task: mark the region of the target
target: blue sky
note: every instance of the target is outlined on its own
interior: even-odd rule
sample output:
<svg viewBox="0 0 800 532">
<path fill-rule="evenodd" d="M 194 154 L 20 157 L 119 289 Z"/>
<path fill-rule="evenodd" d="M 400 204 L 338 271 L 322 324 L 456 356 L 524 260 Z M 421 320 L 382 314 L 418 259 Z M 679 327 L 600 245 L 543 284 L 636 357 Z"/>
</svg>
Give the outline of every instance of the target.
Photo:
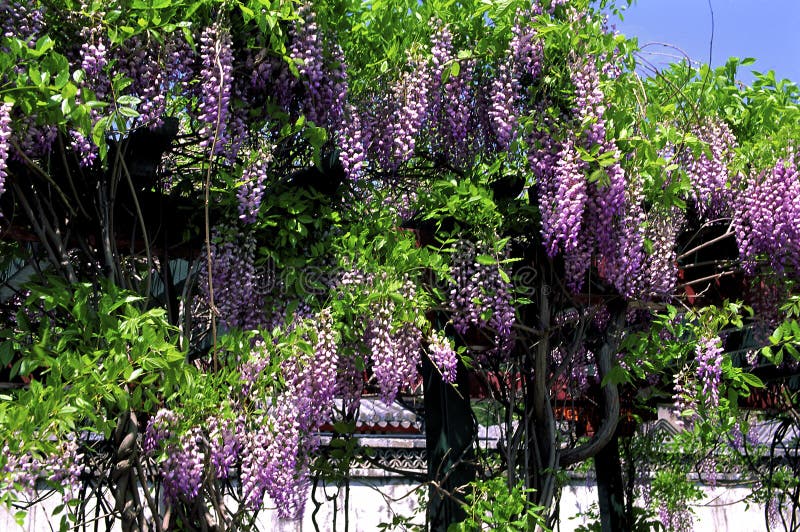
<svg viewBox="0 0 800 532">
<path fill-rule="evenodd" d="M 787 78 L 800 85 L 800 0 L 711 0 L 714 16 L 714 34 L 712 54 L 712 66 L 721 66 L 729 56 L 757 58 L 756 63 L 740 72 L 741 81 L 748 82 L 753 80 L 748 70 L 765 71 L 774 70 L 778 79 Z M 624 21 L 612 20 L 619 31 L 629 36 L 636 36 L 647 60 L 660 66 L 675 60 L 685 53 L 693 60 L 708 63 L 711 32 L 711 14 L 707 0 L 639 0 L 624 13 Z M 682 51 L 660 45 L 645 46 L 655 42 L 672 44 Z"/>
</svg>

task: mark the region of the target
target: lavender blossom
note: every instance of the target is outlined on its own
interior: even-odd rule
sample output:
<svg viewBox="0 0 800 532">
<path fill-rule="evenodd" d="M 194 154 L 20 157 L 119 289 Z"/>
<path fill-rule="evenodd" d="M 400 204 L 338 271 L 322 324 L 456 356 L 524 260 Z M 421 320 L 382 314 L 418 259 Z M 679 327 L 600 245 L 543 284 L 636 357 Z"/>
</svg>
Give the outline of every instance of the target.
<svg viewBox="0 0 800 532">
<path fill-rule="evenodd" d="M 298 65 L 298 69 L 305 88 L 303 107 L 303 111 L 307 119 L 318 125 L 336 125 L 341 117 L 347 90 L 346 73 L 342 50 L 336 46 L 331 55 L 336 64 L 331 69 L 325 63 L 325 56 L 323 48 L 323 40 L 313 11 L 310 4 L 304 3 L 298 10 L 299 17 L 295 25 L 290 56 Z"/>
<path fill-rule="evenodd" d="M 458 358 L 448 339 L 440 333 L 434 332 L 431 337 L 429 345 L 429 354 L 430 358 L 433 363 L 441 373 L 443 381 L 449 383 L 454 383 L 456 378 Z"/>
<path fill-rule="evenodd" d="M 734 217 L 734 230 L 745 269 L 750 273 L 754 273 L 756 263 L 763 257 L 776 272 L 781 273 L 791 266 L 797 272 L 800 265 L 800 178 L 795 163 L 790 159 L 777 161 L 771 171 L 748 179 L 746 188 L 741 194 L 739 201 L 741 205 Z"/>
<path fill-rule="evenodd" d="M 244 182 L 237 192 L 239 217 L 244 223 L 251 224 L 256 222 L 260 205 L 264 195 L 266 182 L 268 157 L 260 152 L 255 161 L 245 169 L 242 179 Z"/>
<path fill-rule="evenodd" d="M 702 384 L 702 390 L 705 397 L 705 404 L 706 408 L 715 408 L 719 402 L 719 387 L 722 371 L 722 344 L 720 338 L 716 336 L 712 338 L 704 338 L 699 341 L 695 349 L 697 368 L 697 374 L 698 378 Z"/>
<path fill-rule="evenodd" d="M 339 145 L 341 149 L 339 157 L 347 177 L 353 181 L 358 181 L 363 177 L 365 162 L 365 150 L 361 120 L 355 106 L 349 105 L 345 113 L 345 119 L 343 122 L 339 136 Z"/>
<path fill-rule="evenodd" d="M 152 455 L 162 448 L 163 443 L 174 436 L 178 421 L 177 416 L 173 411 L 163 408 L 158 410 L 154 416 L 150 418 L 145 430 L 143 444 L 143 450 L 145 454 Z"/>
<path fill-rule="evenodd" d="M 5 183 L 8 176 L 7 169 L 7 163 L 10 145 L 11 127 L 11 119 L 10 112 L 13 105 L 7 102 L 0 105 L 0 197 L 5 192 Z"/>
<path fill-rule="evenodd" d="M 224 153 L 224 146 L 228 139 L 226 128 L 229 114 L 232 84 L 232 61 L 231 38 L 228 32 L 215 25 L 206 28 L 202 33 L 200 41 L 200 51 L 203 68 L 201 72 L 202 86 L 199 107 L 199 118 L 202 124 L 200 134 L 202 147 L 213 149 L 212 155 Z"/>
<path fill-rule="evenodd" d="M 732 182 L 727 168 L 733 161 L 734 150 L 737 145 L 736 140 L 727 124 L 719 120 L 712 120 L 710 123 L 694 128 L 693 132 L 701 142 L 705 143 L 709 152 L 696 155 L 687 149 L 679 156 L 677 162 L 684 167 L 692 186 L 690 195 L 701 221 L 712 220 L 719 217 L 729 215 L 733 208 L 734 192 L 737 182 Z"/>
<path fill-rule="evenodd" d="M 202 430 L 198 427 L 194 427 L 181 437 L 177 445 L 172 445 L 168 448 L 166 460 L 161 465 L 161 469 L 165 498 L 169 501 L 177 501 L 181 499 L 192 500 L 198 496 L 203 483 L 203 478 L 205 455 Z"/>
</svg>

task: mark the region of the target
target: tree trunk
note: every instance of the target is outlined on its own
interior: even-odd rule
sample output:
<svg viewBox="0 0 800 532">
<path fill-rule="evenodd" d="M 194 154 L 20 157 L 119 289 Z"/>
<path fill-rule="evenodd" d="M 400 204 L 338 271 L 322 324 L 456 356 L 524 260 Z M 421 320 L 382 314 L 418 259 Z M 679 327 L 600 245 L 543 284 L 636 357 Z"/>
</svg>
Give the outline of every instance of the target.
<svg viewBox="0 0 800 532">
<path fill-rule="evenodd" d="M 424 387 L 425 431 L 429 482 L 433 483 L 429 491 L 428 522 L 430 531 L 446 531 L 449 525 L 463 520 L 467 516 L 459 503 L 463 498 L 463 493 L 456 490 L 476 479 L 474 442 L 477 434 L 469 398 L 467 372 L 459 362 L 457 376 L 457 389 L 443 381 L 440 374 L 427 358 L 423 356 L 422 371 Z"/>
<path fill-rule="evenodd" d="M 609 442 L 595 455 L 595 466 L 598 490 L 598 499 L 602 532 L 623 532 L 631 529 L 625 512 L 624 489 L 618 443 L 618 433 L 616 432 Z"/>
</svg>

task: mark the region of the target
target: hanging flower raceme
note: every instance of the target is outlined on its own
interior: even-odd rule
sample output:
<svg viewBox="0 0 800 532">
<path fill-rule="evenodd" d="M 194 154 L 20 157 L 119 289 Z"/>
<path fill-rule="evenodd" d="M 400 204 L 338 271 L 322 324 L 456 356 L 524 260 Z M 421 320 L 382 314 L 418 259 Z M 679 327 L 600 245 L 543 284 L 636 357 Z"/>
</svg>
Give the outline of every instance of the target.
<svg viewBox="0 0 800 532">
<path fill-rule="evenodd" d="M 267 173 L 267 165 L 269 157 L 260 151 L 255 161 L 246 168 L 242 176 L 243 184 L 237 191 L 239 218 L 245 223 L 250 224 L 255 223 L 265 190 Z"/>
<path fill-rule="evenodd" d="M 696 373 L 691 372 L 689 367 L 685 366 L 673 376 L 673 411 L 677 419 L 676 424 L 681 427 L 691 428 L 697 416 L 698 407 L 697 398 Z"/>
<path fill-rule="evenodd" d="M 43 32 L 45 10 L 40 7 L 32 7 L 32 3 L 16 1 L 12 2 L 8 1 L 4 1 L 0 3 L 0 37 L 19 38 L 26 42 L 29 47 L 34 48 L 37 40 Z"/>
<path fill-rule="evenodd" d="M 644 236 L 644 224 L 646 216 L 642 207 L 642 198 L 637 186 L 628 193 L 624 217 L 614 221 L 619 225 L 614 232 L 609 232 L 613 240 L 606 247 L 615 251 L 603 253 L 598 269 L 601 277 L 615 287 L 625 298 L 633 298 L 643 290 L 642 272 L 646 259 Z"/>
<path fill-rule="evenodd" d="M 624 172 L 619 162 L 620 152 L 614 141 L 606 139 L 606 124 L 604 115 L 606 110 L 605 96 L 600 88 L 600 75 L 594 58 L 590 57 L 572 64 L 571 77 L 576 92 L 573 113 L 578 123 L 583 129 L 581 137 L 583 147 L 592 152 L 596 152 L 599 158 L 610 158 L 613 162 L 603 168 L 606 179 L 597 180 L 589 184 L 589 216 L 595 231 L 594 237 L 600 254 L 607 257 L 612 256 L 620 251 L 615 247 L 616 234 L 619 228 L 616 221 L 624 215 L 626 181 Z"/>
<path fill-rule="evenodd" d="M 395 168 L 408 160 L 414 153 L 418 135 L 427 117 L 430 93 L 430 88 L 433 78 L 429 69 L 415 60 L 409 59 L 410 71 L 405 72 L 399 81 L 393 88 L 393 99 L 396 103 L 395 111 L 389 128 L 391 143 L 390 167 Z"/>
<path fill-rule="evenodd" d="M 765 259 L 772 269 L 780 273 L 785 272 L 788 267 L 793 268 L 796 276 L 800 269 L 800 177 L 794 160 L 790 157 L 784 160 L 779 160 L 771 170 L 758 176 L 754 176 L 747 181 L 747 188 L 740 194 L 737 211 L 733 223 L 740 254 L 746 271 L 753 273 L 759 260 Z"/>
<path fill-rule="evenodd" d="M 513 328 L 516 318 L 513 302 L 513 287 L 501 274 L 499 264 L 479 259 L 479 255 L 489 257 L 490 249 L 484 245 L 477 245 L 465 240 L 459 240 L 456 245 L 456 249 L 451 261 L 450 271 L 454 281 L 451 285 L 448 298 L 448 305 L 455 330 L 461 334 L 465 334 L 472 328 L 480 329 L 488 327 L 494 332 L 493 344 L 487 356 L 508 356 L 514 344 Z"/>
<path fill-rule="evenodd" d="M 249 398 L 263 405 L 264 413 L 249 422 L 236 423 L 237 436 L 234 450 L 241 458 L 241 474 L 245 505 L 252 510 L 261 509 L 265 495 L 269 495 L 282 518 L 295 518 L 302 514 L 310 485 L 309 470 L 313 454 L 319 444 L 317 433 L 321 425 L 331 421 L 334 396 L 338 388 L 339 355 L 331 310 L 325 309 L 314 317 L 313 330 L 303 329 L 311 326 L 311 319 L 288 326 L 296 334 L 302 334 L 305 341 L 313 346 L 312 353 L 298 350 L 282 361 L 281 369 L 285 386 L 275 397 L 254 398 L 260 374 L 269 363 L 270 355 L 264 342 L 257 342 L 249 362 L 242 366 L 242 390 Z M 212 462 L 216 462 L 212 443 Z M 222 445 L 227 442 L 223 436 Z"/>
<path fill-rule="evenodd" d="M 585 127 L 583 134 L 589 146 L 603 144 L 606 136 L 604 113 L 605 113 L 605 97 L 600 87 L 600 77 L 594 61 L 590 57 L 588 60 L 576 61 L 571 70 L 571 79 L 575 89 L 575 103 L 574 112 L 579 124 Z"/>
<path fill-rule="evenodd" d="M 200 52 L 203 67 L 201 71 L 201 91 L 199 105 L 199 118 L 202 124 L 200 134 L 202 147 L 213 149 L 213 155 L 224 153 L 224 144 L 228 139 L 226 130 L 230 105 L 232 82 L 232 67 L 233 57 L 231 47 L 231 38 L 228 32 L 215 25 L 206 28 L 202 33 L 200 41 Z"/>
<path fill-rule="evenodd" d="M 363 175 L 365 167 L 365 154 L 364 137 L 362 129 L 361 119 L 356 109 L 353 105 L 348 105 L 345 114 L 345 118 L 342 125 L 339 136 L 339 144 L 340 150 L 339 159 L 347 177 L 353 181 L 358 181 Z"/>
<path fill-rule="evenodd" d="M 141 99 L 136 109 L 139 114 L 138 122 L 153 127 L 159 126 L 166 110 L 168 77 L 160 56 L 161 49 L 159 45 L 150 42 L 140 34 L 126 41 L 126 46 L 116 48 L 118 70 L 133 82 L 125 89 L 125 93 Z"/>
<path fill-rule="evenodd" d="M 239 456 L 241 446 L 240 442 L 236 437 L 236 429 L 233 421 L 224 419 L 217 416 L 212 416 L 207 419 L 206 427 L 208 431 L 209 453 L 211 464 L 213 466 L 215 475 L 217 479 L 224 479 L 228 478 L 236 464 Z"/>
<path fill-rule="evenodd" d="M 203 482 L 203 475 L 206 449 L 203 443 L 204 437 L 202 431 L 199 427 L 194 427 L 180 437 L 178 442 L 168 446 L 166 459 L 161 463 L 160 467 L 163 481 L 164 495 L 168 501 L 177 501 L 181 499 L 192 500 L 199 495 Z"/>
<path fill-rule="evenodd" d="M 11 129 L 11 115 L 12 103 L 7 102 L 0 104 L 0 197 L 4 193 L 5 189 L 6 178 L 8 177 L 7 166 L 10 145 Z"/>
<path fill-rule="evenodd" d="M 222 226 L 214 227 L 211 237 L 211 281 L 213 285 L 213 302 L 222 327 L 231 328 L 235 327 L 245 330 L 256 329 L 267 321 L 264 308 L 265 289 L 264 284 L 267 280 L 257 269 L 255 263 L 256 242 L 252 234 L 243 235 L 235 228 Z M 212 295 L 209 284 L 208 272 L 204 261 L 200 273 L 201 293 L 210 304 Z"/>
<path fill-rule="evenodd" d="M 431 141 L 437 153 L 441 153 L 454 163 L 461 164 L 465 162 L 471 147 L 469 138 L 473 101 L 472 89 L 474 60 L 459 60 L 453 45 L 453 36 L 449 26 L 438 23 L 439 27 L 432 37 L 431 57 L 430 122 Z"/>
<path fill-rule="evenodd" d="M 645 296 L 665 297 L 672 294 L 677 284 L 678 272 L 676 245 L 676 241 L 684 220 L 683 213 L 676 208 L 668 212 L 651 212 L 647 214 L 648 221 L 645 231 L 645 238 L 652 244 L 651 249 L 641 273 L 641 293 Z"/>
<path fill-rule="evenodd" d="M 491 107 L 488 113 L 490 118 L 495 140 L 499 150 L 506 150 L 510 145 L 517 122 L 517 117 L 514 103 L 517 95 L 517 85 L 511 67 L 507 62 L 498 66 L 497 72 L 491 84 Z"/>
<path fill-rule="evenodd" d="M 587 200 L 587 182 L 584 175 L 585 165 L 580 159 L 572 138 L 567 138 L 562 144 L 556 157 L 554 169 L 548 172 L 542 172 L 538 185 L 542 228 L 541 233 L 548 255 L 553 257 L 560 251 L 575 250 L 581 237 L 584 211 Z"/>
<path fill-rule="evenodd" d="M 474 140 L 470 135 L 472 131 L 478 129 L 472 122 L 473 96 L 473 74 L 476 64 L 474 60 L 465 60 L 460 63 L 458 74 L 451 74 L 444 85 L 443 90 L 441 117 L 439 121 L 439 132 L 438 137 L 441 143 L 439 149 L 444 153 L 448 154 L 451 161 L 457 164 L 465 164 L 472 151 Z"/>
<path fill-rule="evenodd" d="M 88 168 L 95 164 L 99 156 L 99 150 L 92 140 L 86 137 L 79 130 L 73 130 L 70 132 L 71 140 L 70 147 L 79 158 L 79 163 L 81 167 Z"/>
<path fill-rule="evenodd" d="M 293 389 L 293 395 L 298 401 L 297 406 L 302 412 L 301 430 L 314 430 L 330 420 L 333 399 L 336 388 L 339 357 L 333 325 L 333 319 L 329 309 L 324 309 L 314 317 L 314 338 L 310 338 L 314 347 L 313 355 L 307 353 L 292 357 L 285 362 L 282 368 L 289 388 Z"/>
<path fill-rule="evenodd" d="M 335 46 L 331 52 L 332 68 L 327 65 L 323 39 L 314 12 L 309 4 L 302 4 L 298 10 L 299 17 L 295 24 L 293 32 L 293 44 L 290 51 L 290 56 L 297 64 L 305 89 L 303 97 L 303 113 L 308 120 L 320 126 L 336 126 L 343 115 L 343 107 L 347 93 L 347 81 L 343 53 L 340 47 Z"/>
<path fill-rule="evenodd" d="M 372 318 L 369 322 L 365 335 L 364 341 L 372 364 L 372 371 L 380 388 L 382 400 L 388 404 L 393 402 L 399 388 L 403 383 L 403 377 L 395 368 L 395 364 L 406 353 L 402 353 L 395 337 L 392 333 L 392 318 L 395 307 L 393 302 L 387 300 L 376 304 L 371 312 Z"/>
<path fill-rule="evenodd" d="M 160 450 L 163 443 L 173 437 L 177 428 L 178 419 L 176 414 L 170 410 L 161 408 L 157 411 L 155 415 L 150 418 L 146 427 L 143 442 L 143 449 L 145 453 L 151 455 L 156 454 Z"/>
<path fill-rule="evenodd" d="M 722 344 L 719 337 L 715 336 L 701 339 L 696 346 L 695 351 L 697 366 L 697 375 L 699 380 L 702 384 L 702 389 L 705 401 L 704 401 L 706 408 L 713 408 L 719 405 L 719 387 L 722 371 Z"/>
<path fill-rule="evenodd" d="M 265 470 L 267 474 L 261 477 L 265 484 L 265 490 L 277 507 L 279 516 L 283 518 L 294 518 L 302 514 L 309 484 L 304 447 L 304 422 L 308 415 L 309 402 L 306 397 L 293 398 L 291 387 L 278 397 L 270 409 L 268 422 L 272 429 L 266 454 Z"/>
<path fill-rule="evenodd" d="M 82 80 L 82 84 L 92 89 L 99 101 L 103 101 L 110 91 L 111 85 L 107 75 L 105 69 L 108 64 L 108 58 L 106 42 L 102 35 L 101 28 L 95 27 L 85 31 L 84 39 L 86 39 L 81 46 L 80 54 L 81 60 L 81 68 L 85 74 Z"/>
<path fill-rule="evenodd" d="M 733 161 L 734 150 L 737 145 L 735 137 L 726 123 L 717 119 L 713 119 L 708 123 L 694 128 L 692 132 L 698 139 L 706 145 L 707 150 L 699 154 L 686 150 L 677 158 L 677 162 L 685 169 L 692 186 L 690 196 L 701 221 L 705 221 L 729 215 L 733 207 L 734 191 L 739 182 L 731 183 L 728 167 Z"/>
<path fill-rule="evenodd" d="M 535 15 L 541 13 L 541 7 L 535 4 L 529 13 L 518 12 L 512 31 L 512 35 L 505 56 L 497 66 L 497 70 L 491 84 L 491 106 L 488 112 L 497 149 L 502 151 L 508 149 L 514 137 L 520 111 L 520 100 L 524 94 L 522 82 L 531 83 L 537 78 L 541 71 L 543 55 L 543 45 L 541 40 L 537 38 L 536 32 L 528 22 Z"/>
<path fill-rule="evenodd" d="M 430 342 L 428 347 L 430 359 L 440 372 L 442 376 L 443 381 L 449 383 L 454 383 L 456 379 L 458 358 L 456 353 L 449 341 L 445 336 L 435 331 L 431 336 Z"/>
<path fill-rule="evenodd" d="M 36 496 L 37 484 L 42 479 L 63 487 L 63 501 L 67 503 L 76 498 L 80 492 L 81 479 L 85 466 L 85 461 L 79 440 L 73 435 L 69 435 L 58 444 L 55 451 L 42 458 L 29 452 L 18 454 L 11 451 L 7 444 L 3 446 L 2 451 L 6 458 L 6 462 L 2 472 L 7 475 L 11 485 L 18 485 L 28 497 L 32 499 Z"/>
</svg>

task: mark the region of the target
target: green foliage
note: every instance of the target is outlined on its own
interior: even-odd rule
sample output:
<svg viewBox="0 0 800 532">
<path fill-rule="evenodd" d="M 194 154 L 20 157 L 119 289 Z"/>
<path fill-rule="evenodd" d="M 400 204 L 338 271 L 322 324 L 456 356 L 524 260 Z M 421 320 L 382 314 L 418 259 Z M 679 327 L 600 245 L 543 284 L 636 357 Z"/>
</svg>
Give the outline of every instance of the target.
<svg viewBox="0 0 800 532">
<path fill-rule="evenodd" d="M 665 527 L 657 518 L 656 512 L 650 508 L 643 508 L 633 505 L 631 519 L 630 532 L 653 532 L 666 531 Z M 589 519 L 588 523 L 579 525 L 575 530 L 577 532 L 602 532 L 601 521 L 598 508 L 596 503 L 592 503 L 591 507 L 584 513 L 569 519 L 577 519 L 583 516 Z"/>
<path fill-rule="evenodd" d="M 659 469 L 652 480 L 651 495 L 654 501 L 665 504 L 669 511 L 691 510 L 690 504 L 703 498 L 704 494 L 698 485 L 688 478 L 689 471 L 687 467 L 672 463 L 670 468 Z"/>
<path fill-rule="evenodd" d="M 459 523 L 453 524 L 448 528 L 448 532 L 471 532 L 485 530 L 511 530 L 525 531 L 536 525 L 545 531 L 549 530 L 546 526 L 546 508 L 532 504 L 529 499 L 532 490 L 525 488 L 522 480 L 510 489 L 506 479 L 499 476 L 484 480 L 478 480 L 471 483 L 465 488 L 465 502 L 463 506 L 467 514 L 466 519 Z"/>
<path fill-rule="evenodd" d="M 513 239 L 537 242 L 541 218 L 534 196 L 537 187 L 527 161 L 529 134 L 544 116 L 561 125 L 554 133 L 557 142 L 592 124 L 570 122 L 577 95 L 569 74 L 577 57 L 623 67 L 618 76 L 602 76 L 606 128 L 620 152 L 580 147 L 589 184 L 606 186 L 606 168 L 618 162 L 625 169 L 648 214 L 686 208 L 692 185 L 671 154 L 677 152 L 708 153 L 708 146 L 691 133 L 692 127 L 713 120 L 725 121 L 739 142 L 730 174 L 759 175 L 800 138 L 799 87 L 770 73 L 758 73 L 752 86 L 742 86 L 735 76 L 753 61 L 734 58 L 718 70 L 677 63 L 653 78 L 642 79 L 635 71 L 636 42 L 608 32 L 588 0 L 577 0 L 531 21 L 543 41 L 543 76 L 524 85 L 529 115 L 518 117 L 523 132 L 506 152 L 482 151 L 468 168 L 451 168 L 423 149 L 407 164 L 408 180 L 379 176 L 345 186 L 336 200 L 291 184 L 298 171 L 326 168 L 325 154 L 335 160 L 337 135 L 267 101 L 250 108 L 248 128 L 261 133 L 278 160 L 252 233 L 258 237 L 258 267 L 280 270 L 284 284 L 267 303 L 290 315 L 303 302 L 315 310 L 330 308 L 341 349 L 349 354 L 362 348 L 366 317 L 380 301 L 394 302 L 393 329 L 410 322 L 428 334 L 433 327 L 426 312 L 441 307 L 449 278 L 448 255 L 455 237 L 491 243 L 491 251 L 477 257 L 478 264 L 509 264 L 505 254 Z M 186 363 L 187 333 L 169 324 L 167 312 L 143 297 L 108 283 L 72 285 L 53 279 L 34 289 L 25 310 L 18 313 L 16 328 L 0 331 L 0 363 L 27 385 L 0 398 L 0 437 L 21 453 L 48 454 L 54 445 L 50 438 L 85 430 L 109 438 L 124 412 L 151 414 L 162 405 L 175 409 L 187 427 L 201 423 L 212 412 L 232 418 L 230 395 L 241 385 L 237 366 L 261 355 L 269 361 L 256 382 L 261 399 L 277 397 L 284 389 L 282 364 L 313 365 L 314 327 L 299 319 L 295 327 L 258 332 L 226 331 L 214 340 L 215 372 Z M 201 30 L 216 22 L 229 29 L 238 44 L 284 62 L 297 77 L 299 65 L 290 59 L 286 45 L 299 5 L 288 0 L 115 0 L 85 4 L 69 0 L 47 12 L 50 33 L 31 45 L 19 39 L 0 37 L 0 99 L 14 103 L 14 112 L 57 127 L 62 135 L 74 129 L 93 139 L 109 168 L 108 137 L 119 140 L 135 127 L 144 102 L 125 93 L 132 81 L 120 73 L 111 80 L 111 94 L 101 101 L 84 83 L 86 75 L 67 52 L 84 26 L 108 38 L 111 48 L 124 48 L 138 38 L 156 47 L 179 31 L 194 48 Z M 322 36 L 340 44 L 348 69 L 349 99 L 356 103 L 368 101 L 414 67 L 431 59 L 430 43 L 435 32 L 446 26 L 453 31 L 456 59 L 443 67 L 443 81 L 458 75 L 466 61 L 478 61 L 477 77 L 488 80 L 502 66 L 516 13 L 531 6 L 522 0 L 401 0 L 325 0 L 313 3 Z M 695 349 L 701 339 L 726 334 L 745 334 L 753 321 L 752 311 L 740 303 L 727 302 L 702 308 L 667 306 L 648 329 L 629 332 L 620 349 L 623 359 L 601 382 L 640 390 L 639 398 L 672 400 L 671 388 L 675 375 L 696 375 Z M 465 492 L 467 520 L 452 530 L 524 529 L 543 524 L 546 509 L 531 504 L 532 492 L 508 479 L 498 477 L 472 484 Z M 711 451 L 737 420 L 739 399 L 766 385 L 728 352 L 723 355 L 719 405 L 696 407 L 697 422 L 676 440 L 676 453 L 696 444 L 699 453 Z M 239 231 L 235 211 L 243 168 L 253 155 L 207 167 L 200 149 L 174 156 L 186 163 L 174 196 L 187 197 L 198 192 L 200 174 L 210 177 L 210 203 Z M 800 356 L 800 299 L 792 295 L 763 355 L 775 365 Z M 698 489 L 686 481 L 687 467 L 667 459 L 654 480 L 654 490 L 673 509 L 695 499 Z M 352 419 L 336 424 L 330 455 L 317 461 L 318 472 L 343 478 L 357 449 Z M 433 243 L 420 244 L 420 233 L 398 229 L 397 197 L 409 190 L 422 192 L 412 206 L 434 229 Z M 308 275 L 320 266 L 370 275 L 369 286 L 328 291 L 323 278 Z M 197 108 L 197 94 L 164 85 L 170 116 L 182 116 L 181 134 Z M 492 185 L 511 175 L 521 178 L 523 192 L 510 199 L 497 197 Z M 558 333 L 520 339 L 527 347 L 554 340 Z M 264 403 L 244 401 L 240 408 L 249 415 L 264 409 Z M 636 518 L 643 531 L 657 528 L 644 510 Z M 495 419 L 494 404 L 477 413 L 481 420 Z M 560 273 L 557 259 L 541 265 Z M 358 369 L 365 370 L 369 359 L 360 353 Z M 612 2 L 602 0 L 599 9 L 616 9 Z M 145 270 L 140 263 L 132 268 L 136 276 Z M 572 17 L 568 8 L 590 16 Z M 409 297 L 405 282 L 416 288 Z M 531 302 L 519 298 L 519 309 Z"/>
<path fill-rule="evenodd" d="M 789 357 L 795 360 L 800 360 L 800 353 L 797 346 L 800 345 L 800 323 L 797 322 L 800 317 L 800 297 L 792 294 L 780 309 L 784 319 L 775 329 L 769 338 L 769 345 L 763 347 L 761 353 L 772 363 L 779 365 Z"/>
<path fill-rule="evenodd" d="M 2 354 L 4 363 L 12 362 L 11 377 L 19 375 L 29 386 L 4 397 L 0 407 L 0 430 L 7 441 L 17 440 L 28 446 L 49 447 L 47 436 L 87 430 L 109 436 L 115 427 L 117 418 L 127 411 L 151 411 L 160 403 L 186 391 L 196 370 L 185 364 L 185 354 L 177 348 L 177 329 L 168 324 L 163 308 L 143 309 L 145 299 L 107 284 L 98 292 L 95 286 L 87 283 L 70 286 L 53 277 L 47 286 L 33 288 L 26 308 L 18 313 L 18 331 L 8 331 Z"/>
</svg>

